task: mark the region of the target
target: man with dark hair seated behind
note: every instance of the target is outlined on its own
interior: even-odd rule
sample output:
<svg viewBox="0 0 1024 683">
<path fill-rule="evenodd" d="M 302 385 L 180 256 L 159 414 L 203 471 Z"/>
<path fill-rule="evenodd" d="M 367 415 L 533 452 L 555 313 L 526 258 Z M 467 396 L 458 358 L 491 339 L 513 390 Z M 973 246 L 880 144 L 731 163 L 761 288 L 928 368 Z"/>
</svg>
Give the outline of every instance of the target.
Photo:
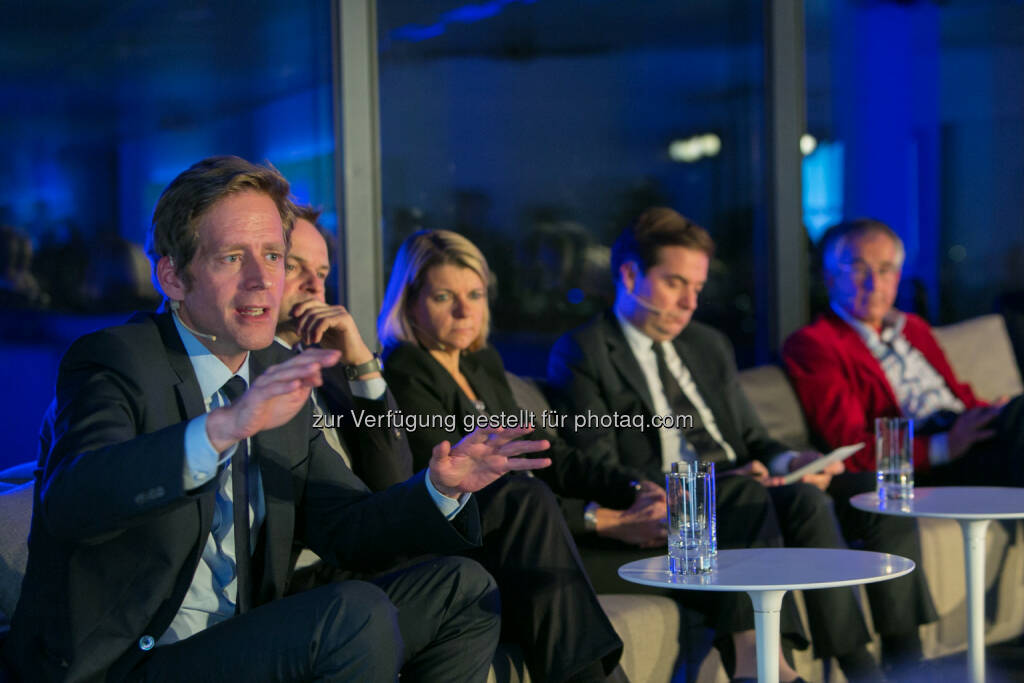
<svg viewBox="0 0 1024 683">
<path fill-rule="evenodd" d="M 843 467 L 837 463 L 797 484 L 781 485 L 781 476 L 821 456 L 816 452 L 795 452 L 768 436 L 740 387 L 731 344 L 725 336 L 708 326 L 691 320 L 707 278 L 714 245 L 707 231 L 669 208 L 649 209 L 621 233 L 612 249 L 612 268 L 617 290 L 614 308 L 582 327 L 560 338 L 550 354 L 549 382 L 561 409 L 572 414 L 643 415 L 648 426 L 656 415 L 692 416 L 692 428 L 587 428 L 565 434 L 581 449 L 609 451 L 623 464 L 638 470 L 651 480 L 660 479 L 674 460 L 691 459 L 716 462 L 718 470 L 741 476 L 719 476 L 719 524 L 722 531 L 737 523 L 733 491 L 739 486 L 753 487 L 771 500 L 787 545 L 844 548 L 825 490 Z M 850 589 L 831 589 L 804 593 L 816 655 L 836 658 L 850 680 L 873 680 L 879 676 L 878 668 L 864 647 L 870 638 L 857 601 Z M 649 539 L 627 514 L 591 505 L 587 513 L 592 533 L 579 541 L 589 567 L 604 555 L 613 564 L 647 553 L 639 549 Z"/>
<path fill-rule="evenodd" d="M 436 447 L 427 472 L 378 494 L 371 494 L 313 429 L 308 398 L 323 369 L 339 362 L 337 350 L 309 349 L 296 356 L 272 344 L 284 282 L 287 241 L 292 222 L 288 183 L 276 170 L 233 157 L 213 157 L 195 164 L 172 181 L 157 203 L 148 245 L 156 278 L 172 310 L 138 315 L 127 324 L 89 334 L 73 343 L 60 364 L 51 424 L 44 427 L 35 492 L 26 575 L 3 655 L 22 680 L 396 680 L 485 680 L 497 640 L 499 601 L 493 581 L 477 564 L 462 558 L 440 558 L 372 581 L 343 581 L 285 599 L 291 550 L 296 538 L 336 564 L 360 569 L 387 566 L 397 553 L 455 552 L 481 542 L 474 492 L 508 470 L 546 466 L 550 460 L 508 457 L 545 449 L 547 443 L 512 440 L 524 432 L 480 430 L 454 446 Z"/>
<path fill-rule="evenodd" d="M 959 381 L 925 320 L 894 308 L 904 257 L 903 241 L 888 225 L 868 218 L 839 223 L 828 230 L 821 241 L 822 266 L 831 310 L 791 336 L 783 346 L 783 360 L 815 438 L 828 447 L 859 441 L 873 443 L 874 418 L 903 416 L 916 419 L 913 460 L 917 485 L 1024 485 L 1024 460 L 1019 455 L 1024 448 L 1024 402 L 1019 397 L 1008 404 L 1005 398 L 990 405 L 979 400 L 968 385 Z M 906 578 L 868 588 L 869 597 L 883 591 L 889 598 L 871 601 L 876 613 L 875 624 L 883 636 L 883 655 L 920 658 L 917 624 L 933 620 L 934 609 L 920 598 L 914 605 L 911 594 L 891 590 Z M 847 461 L 850 474 L 836 498 L 842 512 L 850 495 L 875 489 L 874 449 L 863 449 Z M 896 552 L 918 561 L 918 556 L 894 549 L 891 535 L 867 532 L 864 537 L 868 549 Z M 877 616 L 887 603 L 889 618 Z M 906 615 L 916 615 L 918 620 L 907 620 Z"/>
</svg>

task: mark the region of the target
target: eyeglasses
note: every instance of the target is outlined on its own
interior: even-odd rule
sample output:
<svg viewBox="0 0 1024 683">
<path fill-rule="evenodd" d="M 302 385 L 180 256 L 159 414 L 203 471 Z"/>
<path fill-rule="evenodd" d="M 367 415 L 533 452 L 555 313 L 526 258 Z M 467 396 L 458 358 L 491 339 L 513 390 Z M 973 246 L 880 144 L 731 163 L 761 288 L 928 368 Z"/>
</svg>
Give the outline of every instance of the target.
<svg viewBox="0 0 1024 683">
<path fill-rule="evenodd" d="M 865 281 L 869 273 L 872 275 L 872 279 L 887 280 L 891 280 L 897 277 L 900 272 L 900 268 L 894 264 L 890 263 L 883 263 L 875 269 L 866 263 L 858 261 L 853 263 L 843 264 L 838 264 L 838 269 L 849 276 L 855 283 L 859 284 Z"/>
</svg>

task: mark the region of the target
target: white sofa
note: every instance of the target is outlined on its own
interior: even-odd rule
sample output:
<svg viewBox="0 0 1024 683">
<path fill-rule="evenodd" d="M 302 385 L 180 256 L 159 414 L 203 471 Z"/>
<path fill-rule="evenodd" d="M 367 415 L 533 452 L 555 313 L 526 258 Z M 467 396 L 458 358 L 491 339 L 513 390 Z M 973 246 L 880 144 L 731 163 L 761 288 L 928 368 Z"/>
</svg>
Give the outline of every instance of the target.
<svg viewBox="0 0 1024 683">
<path fill-rule="evenodd" d="M 662 596 L 602 595 L 600 599 L 626 646 L 621 667 L 633 683 L 670 681 L 678 652 L 679 615 L 675 602 Z M 941 620 L 921 629 L 926 657 L 934 657 L 966 650 L 966 598 L 961 535 L 955 522 L 924 520 L 920 523 L 925 571 Z M 982 398 L 1021 394 L 1022 382 L 1002 317 L 993 314 L 935 330 L 960 378 L 970 382 Z M 987 642 L 998 642 L 1024 634 L 1024 532 L 1024 525 L 993 523 L 988 533 L 987 574 Z M 0 630 L 16 604 L 27 557 L 27 538 L 32 499 L 31 462 L 0 473 L 0 595 Z M 808 445 L 809 438 L 797 399 L 780 367 L 762 366 L 741 372 L 741 383 L 772 436 L 795 446 Z M 501 649 L 496 657 L 490 681 L 516 683 L 530 680 L 514 647 Z M 522 407 L 537 411 L 547 403 L 534 384 L 509 376 Z M 700 667 L 698 683 L 727 682 L 716 651 L 712 649 Z M 797 669 L 807 681 L 823 681 L 823 666 L 806 652 L 796 652 Z M 832 681 L 844 680 L 834 666 Z"/>
<path fill-rule="evenodd" d="M 921 520 L 919 527 L 923 550 L 923 566 L 940 620 L 921 629 L 924 654 L 928 659 L 966 650 L 966 593 L 961 532 L 956 521 Z M 679 616 L 675 602 L 666 597 L 623 595 L 600 595 L 603 605 L 625 644 L 622 668 L 633 683 L 657 683 L 670 680 L 678 653 Z M 934 330 L 959 377 L 970 383 L 982 399 L 1021 394 L 1022 380 L 1002 316 L 988 315 Z M 1021 523 L 992 523 L 988 532 L 986 638 L 989 643 L 1005 641 L 1024 632 L 1024 529 Z M 795 447 L 810 446 L 810 436 L 797 399 L 781 367 L 769 364 L 740 372 L 740 381 L 771 436 Z M 500 651 L 491 680 L 497 683 L 530 680 L 514 653 Z M 807 651 L 793 653 L 798 671 L 809 682 L 824 682 L 825 667 Z M 535 385 L 514 376 L 509 379 L 522 406 L 534 410 L 546 402 Z M 699 669 L 698 683 L 728 683 L 716 651 L 712 649 Z M 830 681 L 846 681 L 837 666 L 831 666 Z M 797 592 L 797 605 L 803 610 L 802 596 Z"/>
</svg>

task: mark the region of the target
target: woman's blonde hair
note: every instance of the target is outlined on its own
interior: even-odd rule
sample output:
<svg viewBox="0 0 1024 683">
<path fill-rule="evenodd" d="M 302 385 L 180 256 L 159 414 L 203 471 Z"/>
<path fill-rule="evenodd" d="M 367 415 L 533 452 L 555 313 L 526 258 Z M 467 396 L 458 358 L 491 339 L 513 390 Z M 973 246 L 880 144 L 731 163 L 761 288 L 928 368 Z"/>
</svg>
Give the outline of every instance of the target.
<svg viewBox="0 0 1024 683">
<path fill-rule="evenodd" d="M 427 272 L 434 267 L 444 265 L 454 265 L 472 270 L 480 277 L 486 289 L 490 282 L 490 273 L 485 257 L 471 241 L 457 233 L 445 230 L 422 230 L 411 235 L 401 244 L 394 262 L 377 323 L 379 341 L 385 346 L 395 345 L 401 342 L 418 343 L 422 341 L 429 346 L 429 340 L 415 334 L 415 326 L 411 319 L 411 311 L 424 284 Z M 485 305 L 480 333 L 468 349 L 474 351 L 484 348 L 489 332 L 490 315 L 489 306 Z"/>
</svg>

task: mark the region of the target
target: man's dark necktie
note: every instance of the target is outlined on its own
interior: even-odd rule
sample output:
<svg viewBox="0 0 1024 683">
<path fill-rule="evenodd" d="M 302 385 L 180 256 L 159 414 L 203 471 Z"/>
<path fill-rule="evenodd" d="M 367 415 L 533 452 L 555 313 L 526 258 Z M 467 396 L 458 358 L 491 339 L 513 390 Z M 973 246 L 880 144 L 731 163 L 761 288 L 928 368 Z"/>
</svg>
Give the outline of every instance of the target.
<svg viewBox="0 0 1024 683">
<path fill-rule="evenodd" d="M 727 459 L 727 455 L 721 446 L 708 432 L 696 407 L 682 390 L 679 384 L 668 368 L 665 358 L 664 351 L 660 343 L 652 343 L 652 349 L 656 357 L 658 373 L 668 405 L 674 415 L 687 415 L 692 417 L 692 427 L 685 429 L 683 436 L 688 445 L 696 451 L 698 458 L 702 461 L 720 462 Z"/>
<path fill-rule="evenodd" d="M 248 473 L 248 439 L 243 439 L 238 443 L 234 454 L 231 459 L 233 511 L 233 526 L 235 546 L 236 577 L 237 581 L 236 612 L 242 614 L 249 610 L 251 601 L 251 562 L 249 516 Z M 235 374 L 221 389 L 232 404 L 246 389 L 246 381 Z"/>
</svg>

